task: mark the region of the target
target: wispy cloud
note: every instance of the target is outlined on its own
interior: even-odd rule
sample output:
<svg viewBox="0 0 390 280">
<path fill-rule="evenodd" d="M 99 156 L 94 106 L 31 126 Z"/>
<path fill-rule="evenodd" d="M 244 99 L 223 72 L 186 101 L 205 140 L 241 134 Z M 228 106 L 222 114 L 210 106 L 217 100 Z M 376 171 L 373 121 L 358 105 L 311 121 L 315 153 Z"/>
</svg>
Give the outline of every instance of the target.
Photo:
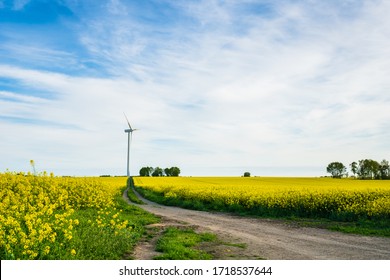
<svg viewBox="0 0 390 280">
<path fill-rule="evenodd" d="M 9 1 L 8 5 L 10 5 L 12 9 L 17 11 L 22 9 L 32 0 L 16 0 L 12 1 Z M 6 4 L 4 0 L 0 0 L 0 9 L 6 7 Z"/>
<path fill-rule="evenodd" d="M 16 10 L 20 10 L 24 8 L 31 0 L 14 0 L 13 3 L 13 9 Z"/>
</svg>

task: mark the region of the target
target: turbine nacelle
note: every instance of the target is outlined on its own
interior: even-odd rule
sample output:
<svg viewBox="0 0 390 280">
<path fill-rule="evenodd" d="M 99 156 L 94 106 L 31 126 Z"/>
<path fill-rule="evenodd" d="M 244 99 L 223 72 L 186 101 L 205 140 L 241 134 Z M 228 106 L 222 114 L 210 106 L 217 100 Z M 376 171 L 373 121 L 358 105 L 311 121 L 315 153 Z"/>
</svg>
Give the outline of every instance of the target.
<svg viewBox="0 0 390 280">
<path fill-rule="evenodd" d="M 139 129 L 133 129 L 129 128 L 131 129 L 125 129 L 124 131 L 127 133 L 133 133 L 131 132 L 135 131 Z"/>
</svg>

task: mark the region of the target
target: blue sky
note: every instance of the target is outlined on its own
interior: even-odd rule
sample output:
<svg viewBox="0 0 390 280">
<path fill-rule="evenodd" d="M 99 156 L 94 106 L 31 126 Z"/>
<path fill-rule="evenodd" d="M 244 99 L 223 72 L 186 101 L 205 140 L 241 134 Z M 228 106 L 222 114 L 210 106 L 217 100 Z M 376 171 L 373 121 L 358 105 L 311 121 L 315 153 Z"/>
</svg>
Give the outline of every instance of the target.
<svg viewBox="0 0 390 280">
<path fill-rule="evenodd" d="M 390 133 L 390 30 L 390 1 L 315 1 L 311 0 L 177 1 L 22 0 L 16 1 L 0 0 L 0 171 L 30 171 L 29 160 L 34 159 L 38 171 L 51 171 L 58 175 L 125 175 L 127 144 L 125 112 L 136 131 L 133 136 L 130 173 L 137 174 L 141 166 L 180 167 L 183 175 L 242 175 L 246 170 L 257 176 L 273 175 L 290 176 L 324 176 L 327 163 L 341 160 L 345 165 L 363 158 L 390 159 L 389 145 Z"/>
</svg>

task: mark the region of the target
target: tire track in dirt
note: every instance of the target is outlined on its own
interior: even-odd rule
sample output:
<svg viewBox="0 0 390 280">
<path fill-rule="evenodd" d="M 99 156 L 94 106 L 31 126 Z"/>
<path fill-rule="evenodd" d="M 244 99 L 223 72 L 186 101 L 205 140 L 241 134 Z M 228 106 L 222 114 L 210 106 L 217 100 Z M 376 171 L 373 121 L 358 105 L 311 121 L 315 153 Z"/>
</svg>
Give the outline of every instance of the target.
<svg viewBox="0 0 390 280">
<path fill-rule="evenodd" d="M 234 259 L 256 259 L 261 258 L 277 260 L 301 260 L 305 259 L 336 260 L 341 259 L 345 260 L 352 259 L 357 260 L 361 259 L 366 260 L 390 260 L 390 238 L 363 236 L 330 231 L 323 229 L 293 226 L 277 220 L 242 217 L 232 215 L 224 213 L 215 213 L 184 209 L 175 207 L 161 205 L 147 200 L 136 193 L 139 198 L 147 204 L 142 205 L 134 204 L 147 211 L 162 217 L 170 221 L 184 222 L 191 225 L 195 225 L 202 229 L 216 233 L 220 239 L 230 242 L 247 244 L 247 248 L 234 252 Z M 127 199 L 127 189 L 123 196 L 125 200 L 133 204 Z"/>
</svg>

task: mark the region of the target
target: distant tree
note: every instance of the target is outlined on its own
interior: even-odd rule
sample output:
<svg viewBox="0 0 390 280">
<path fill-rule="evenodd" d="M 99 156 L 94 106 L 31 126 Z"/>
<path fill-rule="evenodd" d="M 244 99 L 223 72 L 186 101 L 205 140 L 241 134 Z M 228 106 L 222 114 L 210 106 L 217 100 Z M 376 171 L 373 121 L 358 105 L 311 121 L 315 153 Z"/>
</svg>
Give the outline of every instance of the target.
<svg viewBox="0 0 390 280">
<path fill-rule="evenodd" d="M 360 179 L 379 179 L 380 177 L 380 165 L 377 161 L 370 159 L 362 159 L 364 160 L 359 160 L 357 173 Z"/>
<path fill-rule="evenodd" d="M 153 173 L 153 168 L 151 167 L 142 167 L 139 172 L 140 176 L 151 176 L 152 171 Z"/>
<path fill-rule="evenodd" d="M 379 170 L 381 179 L 390 179 L 390 168 L 389 161 L 383 159 L 380 164 Z"/>
<path fill-rule="evenodd" d="M 329 173 L 331 173 L 333 178 L 341 178 L 346 172 L 346 167 L 340 162 L 332 162 L 327 166 L 326 171 Z"/>
<path fill-rule="evenodd" d="M 160 177 L 164 175 L 164 172 L 162 168 L 158 167 L 156 167 L 151 174 L 151 176 L 156 177 Z"/>
<path fill-rule="evenodd" d="M 171 173 L 171 169 L 169 168 L 165 168 L 164 171 L 165 176 L 172 176 Z"/>
<path fill-rule="evenodd" d="M 168 176 L 179 176 L 180 172 L 180 169 L 177 167 L 171 167 L 169 168 L 165 168 L 164 171 L 165 175 Z"/>
<path fill-rule="evenodd" d="M 250 172 L 244 172 L 244 175 L 242 176 L 246 177 L 250 177 L 251 176 Z"/>
<path fill-rule="evenodd" d="M 371 168 L 372 178 L 375 179 L 379 179 L 381 178 L 380 173 L 380 165 L 377 161 L 373 160 L 371 160 L 370 165 L 371 163 Z"/>
<path fill-rule="evenodd" d="M 358 166 L 356 162 L 352 162 L 350 165 L 351 171 L 354 175 L 355 176 L 357 172 L 358 168 Z"/>
<path fill-rule="evenodd" d="M 365 179 L 369 178 L 369 172 L 370 174 L 369 168 L 368 159 L 363 159 L 365 160 L 360 160 L 358 161 L 358 165 L 357 174 L 360 179 Z"/>
<path fill-rule="evenodd" d="M 175 176 L 175 177 L 179 176 L 179 175 L 181 171 L 178 167 L 172 167 L 170 168 L 171 174 L 171 176 Z"/>
</svg>

